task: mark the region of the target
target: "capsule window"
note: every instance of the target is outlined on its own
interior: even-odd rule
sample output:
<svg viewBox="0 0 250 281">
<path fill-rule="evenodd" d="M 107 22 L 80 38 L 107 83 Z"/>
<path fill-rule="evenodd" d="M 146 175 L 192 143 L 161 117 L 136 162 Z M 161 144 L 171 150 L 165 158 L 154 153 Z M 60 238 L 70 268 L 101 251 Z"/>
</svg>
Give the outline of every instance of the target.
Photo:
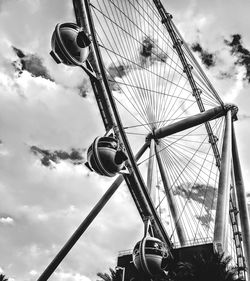
<svg viewBox="0 0 250 281">
<path fill-rule="evenodd" d="M 157 249 L 149 248 L 145 248 L 145 254 L 150 254 L 155 255 L 162 256 L 162 251 Z"/>
</svg>

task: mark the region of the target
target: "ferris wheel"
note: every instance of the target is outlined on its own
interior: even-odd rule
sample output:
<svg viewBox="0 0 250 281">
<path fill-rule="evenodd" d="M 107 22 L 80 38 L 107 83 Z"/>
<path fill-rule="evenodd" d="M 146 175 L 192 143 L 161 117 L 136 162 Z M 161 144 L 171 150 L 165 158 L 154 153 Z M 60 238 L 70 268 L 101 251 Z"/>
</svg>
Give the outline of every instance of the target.
<svg viewBox="0 0 250 281">
<path fill-rule="evenodd" d="M 95 138 L 88 148 L 86 167 L 102 176 L 115 178 L 114 182 L 41 276 L 38 280 L 47 280 L 59 264 L 98 214 L 121 183 L 125 181 L 144 224 L 144 236 L 135 246 L 133 253 L 133 262 L 138 271 L 153 278 L 154 274 L 163 269 L 162 264 L 177 255 L 182 256 L 183 249 L 215 251 L 220 253 L 224 252 L 232 256 L 241 277 L 247 278 L 247 268 L 250 268 L 250 231 L 244 187 L 241 171 L 234 127 L 234 123 L 237 119 L 238 108 L 234 105 L 224 103 L 212 85 L 187 45 L 173 22 L 172 17 L 159 0 L 102 0 L 73 0 L 76 23 L 65 23 L 57 25 L 52 37 L 52 56 L 56 62 L 81 67 L 89 77 L 105 129 L 104 134 Z"/>
</svg>

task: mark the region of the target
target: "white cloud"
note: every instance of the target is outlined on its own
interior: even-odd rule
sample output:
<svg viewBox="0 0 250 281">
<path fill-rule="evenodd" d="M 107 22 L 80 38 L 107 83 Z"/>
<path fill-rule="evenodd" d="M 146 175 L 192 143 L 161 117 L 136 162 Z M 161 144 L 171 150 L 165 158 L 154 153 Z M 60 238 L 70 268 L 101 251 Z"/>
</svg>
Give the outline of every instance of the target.
<svg viewBox="0 0 250 281">
<path fill-rule="evenodd" d="M 66 281 L 90 281 L 92 280 L 87 277 L 83 275 L 81 275 L 77 273 L 72 273 L 62 272 L 58 272 L 60 273 L 56 273 L 55 276 L 54 281 L 58 280 L 59 281 L 59 280 Z"/>
<path fill-rule="evenodd" d="M 13 225 L 14 223 L 14 219 L 10 217 L 1 217 L 0 219 L 0 223 L 6 225 Z"/>
<path fill-rule="evenodd" d="M 35 276 L 39 273 L 35 270 L 31 270 L 29 273 L 30 275 Z"/>
</svg>

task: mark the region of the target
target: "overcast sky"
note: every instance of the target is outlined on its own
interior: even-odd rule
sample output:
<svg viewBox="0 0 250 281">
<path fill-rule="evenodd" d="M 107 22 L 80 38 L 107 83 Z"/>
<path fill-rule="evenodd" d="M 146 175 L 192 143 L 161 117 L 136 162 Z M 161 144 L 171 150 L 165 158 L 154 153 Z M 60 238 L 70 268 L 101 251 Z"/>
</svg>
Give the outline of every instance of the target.
<svg viewBox="0 0 250 281">
<path fill-rule="evenodd" d="M 83 166 L 86 149 L 95 137 L 105 133 L 92 95 L 88 91 L 90 85 L 79 69 L 56 65 L 49 55 L 51 35 L 57 22 L 74 21 L 73 10 L 71 0 L 0 0 L 0 193 L 1 198 L 0 211 L 0 271 L 12 280 L 19 281 L 36 280 L 40 274 L 88 213 L 110 184 L 109 180 L 91 173 Z M 164 0 L 165 7 L 174 17 L 174 21 L 186 40 L 191 45 L 199 44 L 200 48 L 196 55 L 212 54 L 213 66 L 208 66 L 207 72 L 223 100 L 237 104 L 239 108 L 239 119 L 236 124 L 237 136 L 246 187 L 250 193 L 250 186 L 246 186 L 250 179 L 250 152 L 249 148 L 250 128 L 249 124 L 250 86 L 250 51 L 249 18 L 250 2 L 246 0 L 239 1 L 227 0 L 206 0 L 168 1 Z M 132 248 L 141 237 L 143 230 L 139 217 L 125 186 L 122 186 L 58 269 L 50 280 L 73 281 L 95 280 L 96 273 L 115 266 L 117 251 Z M 48 155 L 54 152 L 54 161 L 48 160 Z M 65 161 L 60 161 L 63 152 Z M 241 37 L 231 37 L 237 35 Z"/>
</svg>

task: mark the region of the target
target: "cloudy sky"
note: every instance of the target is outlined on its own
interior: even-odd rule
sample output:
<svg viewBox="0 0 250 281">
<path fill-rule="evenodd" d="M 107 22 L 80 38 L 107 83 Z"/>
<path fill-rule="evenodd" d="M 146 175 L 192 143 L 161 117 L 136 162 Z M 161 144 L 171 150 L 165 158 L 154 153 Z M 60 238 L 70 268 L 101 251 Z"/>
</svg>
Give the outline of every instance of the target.
<svg viewBox="0 0 250 281">
<path fill-rule="evenodd" d="M 67 0 L 0 0 L 0 184 L 0 271 L 12 280 L 19 281 L 35 280 L 44 269 L 105 191 L 110 184 L 109 180 L 89 172 L 84 166 L 86 148 L 97 135 L 102 135 L 104 131 L 91 91 L 88 80 L 79 69 L 56 65 L 49 55 L 51 35 L 57 22 L 74 21 L 72 2 Z M 240 107 L 236 127 L 245 183 L 250 181 L 250 153 L 248 141 L 250 136 L 249 114 L 250 96 L 250 53 L 249 16 L 250 2 L 246 0 L 239 1 L 227 0 L 206 0 L 169 1 L 164 0 L 165 8 L 173 14 L 176 25 L 201 61 L 215 87 L 224 101 L 235 103 Z M 105 271 L 116 264 L 117 251 L 132 248 L 142 235 L 143 229 L 138 215 L 125 186 L 122 186 L 55 273 L 50 280 L 80 281 L 95 280 L 95 276 L 98 271 Z M 250 189 L 246 184 L 249 194 Z"/>
</svg>

